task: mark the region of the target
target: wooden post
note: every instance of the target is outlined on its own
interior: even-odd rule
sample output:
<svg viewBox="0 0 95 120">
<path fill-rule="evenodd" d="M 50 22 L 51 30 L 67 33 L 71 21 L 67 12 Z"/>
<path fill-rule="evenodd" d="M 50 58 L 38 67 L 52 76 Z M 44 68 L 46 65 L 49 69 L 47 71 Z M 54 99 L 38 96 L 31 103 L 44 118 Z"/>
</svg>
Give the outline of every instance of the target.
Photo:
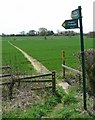
<svg viewBox="0 0 95 120">
<path fill-rule="evenodd" d="M 65 65 L 65 53 L 63 49 L 62 52 L 62 64 Z M 62 78 L 65 78 L 65 69 L 66 68 L 62 67 Z"/>
<path fill-rule="evenodd" d="M 15 83 L 13 79 L 12 79 L 11 83 L 9 87 L 9 99 L 11 100 L 13 96 L 11 95 L 13 95 L 13 91 L 14 85 Z"/>
<path fill-rule="evenodd" d="M 78 74 L 79 80 L 79 85 L 81 85 L 81 74 Z"/>
<path fill-rule="evenodd" d="M 53 70 L 52 75 L 52 91 L 55 92 L 56 88 L 55 76 L 55 72 Z"/>
</svg>

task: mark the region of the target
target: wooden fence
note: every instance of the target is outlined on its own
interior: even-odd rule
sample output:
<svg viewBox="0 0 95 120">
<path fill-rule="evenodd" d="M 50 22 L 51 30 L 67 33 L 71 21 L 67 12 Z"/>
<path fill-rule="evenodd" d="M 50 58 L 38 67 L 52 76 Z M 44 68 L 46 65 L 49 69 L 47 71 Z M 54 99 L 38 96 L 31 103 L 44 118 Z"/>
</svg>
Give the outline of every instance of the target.
<svg viewBox="0 0 95 120">
<path fill-rule="evenodd" d="M 15 83 L 18 83 L 19 88 L 22 82 L 29 83 L 51 83 L 52 84 L 50 87 L 50 85 L 46 87 L 47 86 L 43 87 L 30 89 L 32 90 L 43 89 L 48 88 L 52 88 L 52 92 L 55 92 L 56 88 L 56 84 L 55 73 L 54 71 L 50 73 L 37 75 L 25 77 L 17 78 L 10 74 L 6 74 L 5 76 L 5 74 L 0 76 L 0 78 L 10 77 L 12 78 L 8 81 L 2 82 L 4 81 L 1 82 L 0 80 L 0 85 L 8 85 L 9 87 L 9 98 L 11 99 L 12 98 L 13 90 Z M 1 68 L 0 66 L 1 69 L 10 69 L 10 67 L 6 67 L 8 66 L 4 67 Z M 47 77 L 47 78 L 48 79 L 44 78 L 46 79 L 42 79 L 42 77 Z M 37 78 L 39 79 L 37 80 L 32 80 L 36 78 Z M 48 76 L 51 76 L 51 79 L 49 78 L 48 77 Z"/>
<path fill-rule="evenodd" d="M 80 79 L 80 75 L 82 74 L 82 72 L 73 68 L 69 67 L 65 65 L 65 53 L 63 49 L 62 52 L 62 77 L 65 78 L 65 73 L 66 69 L 71 71 L 79 75 L 79 77 Z"/>
<path fill-rule="evenodd" d="M 4 69 L 6 72 L 7 70 L 10 71 L 11 69 L 11 67 L 9 66 L 2 66 L 1 65 L 0 70 L 3 70 L 1 71 L 2 73 Z M 0 76 L 0 78 L 5 77 L 11 77 L 11 73 L 9 73 L 5 74 L 7 73 L 3 74 L 1 73 Z"/>
</svg>

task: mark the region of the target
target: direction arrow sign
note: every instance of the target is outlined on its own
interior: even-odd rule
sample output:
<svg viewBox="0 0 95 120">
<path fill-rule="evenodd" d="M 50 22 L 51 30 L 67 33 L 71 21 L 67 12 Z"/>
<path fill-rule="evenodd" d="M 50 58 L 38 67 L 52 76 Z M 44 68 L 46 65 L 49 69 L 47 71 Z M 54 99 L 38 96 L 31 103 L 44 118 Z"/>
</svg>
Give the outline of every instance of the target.
<svg viewBox="0 0 95 120">
<path fill-rule="evenodd" d="M 82 62 L 82 72 L 83 86 L 83 95 L 84 109 L 87 110 L 86 99 L 86 87 L 85 72 L 85 63 L 84 59 L 85 61 L 84 56 L 84 45 L 83 32 L 82 21 L 82 17 L 81 6 L 79 6 L 78 9 L 73 10 L 71 13 L 72 20 L 65 20 L 65 22 L 61 25 L 66 29 L 70 29 L 79 28 L 78 25 L 78 21 L 79 19 L 80 31 L 80 36 L 81 40 L 80 38 L 81 42 L 81 48 Z"/>
<path fill-rule="evenodd" d="M 71 13 L 71 18 L 74 19 L 79 19 L 79 9 L 75 9 L 77 10 L 73 10 Z"/>
<path fill-rule="evenodd" d="M 65 22 L 61 25 L 66 29 L 72 29 L 79 28 L 78 25 L 78 19 L 74 19 L 72 20 L 65 20 Z"/>
</svg>

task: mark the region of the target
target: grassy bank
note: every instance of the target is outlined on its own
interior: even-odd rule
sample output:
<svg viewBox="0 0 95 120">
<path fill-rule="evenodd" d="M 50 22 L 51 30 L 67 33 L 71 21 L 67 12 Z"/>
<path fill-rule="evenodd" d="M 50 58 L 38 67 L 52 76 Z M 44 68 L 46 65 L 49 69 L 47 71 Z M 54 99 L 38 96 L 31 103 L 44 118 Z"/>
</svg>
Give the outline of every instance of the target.
<svg viewBox="0 0 95 120">
<path fill-rule="evenodd" d="M 77 85 L 76 85 L 74 86 L 73 87 L 69 89 L 69 93 L 67 94 L 65 94 L 62 88 L 58 87 L 57 86 L 57 90 L 55 94 L 50 94 L 49 92 L 47 97 L 46 95 L 44 99 L 42 102 L 35 104 L 32 106 L 30 106 L 30 107 L 23 110 L 19 108 L 15 109 L 11 110 L 13 111 L 5 112 L 3 114 L 3 118 L 43 118 L 41 117 L 46 118 L 62 118 L 66 119 L 75 118 L 81 119 L 80 118 L 90 119 L 93 118 L 93 120 L 94 120 L 94 117 L 89 115 L 88 112 L 83 110 L 83 106 L 81 93 L 80 93 L 78 88 L 80 87 Z"/>
</svg>

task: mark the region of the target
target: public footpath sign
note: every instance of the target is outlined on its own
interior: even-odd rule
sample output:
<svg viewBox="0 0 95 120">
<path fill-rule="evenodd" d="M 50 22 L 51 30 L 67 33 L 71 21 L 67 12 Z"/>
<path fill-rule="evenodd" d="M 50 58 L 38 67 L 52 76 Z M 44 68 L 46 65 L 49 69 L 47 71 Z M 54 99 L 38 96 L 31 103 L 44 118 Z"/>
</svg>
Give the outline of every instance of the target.
<svg viewBox="0 0 95 120">
<path fill-rule="evenodd" d="M 81 48 L 82 62 L 82 73 L 83 87 L 83 97 L 84 109 L 87 110 L 86 99 L 86 86 L 85 73 L 85 69 L 84 54 L 84 42 L 83 33 L 82 18 L 81 6 L 79 6 L 78 9 L 73 10 L 71 13 L 71 18 L 73 19 L 69 20 L 65 20 L 62 25 L 65 29 L 71 29 L 80 28 L 80 36 Z M 78 19 L 79 21 L 80 27 L 78 27 Z"/>
<path fill-rule="evenodd" d="M 65 20 L 65 22 L 61 25 L 66 29 L 73 29 L 78 28 L 78 19 L 75 19 L 71 20 Z"/>
<path fill-rule="evenodd" d="M 74 19 L 79 19 L 79 9 L 75 9 L 77 10 L 73 10 L 71 13 L 71 18 Z"/>
</svg>

